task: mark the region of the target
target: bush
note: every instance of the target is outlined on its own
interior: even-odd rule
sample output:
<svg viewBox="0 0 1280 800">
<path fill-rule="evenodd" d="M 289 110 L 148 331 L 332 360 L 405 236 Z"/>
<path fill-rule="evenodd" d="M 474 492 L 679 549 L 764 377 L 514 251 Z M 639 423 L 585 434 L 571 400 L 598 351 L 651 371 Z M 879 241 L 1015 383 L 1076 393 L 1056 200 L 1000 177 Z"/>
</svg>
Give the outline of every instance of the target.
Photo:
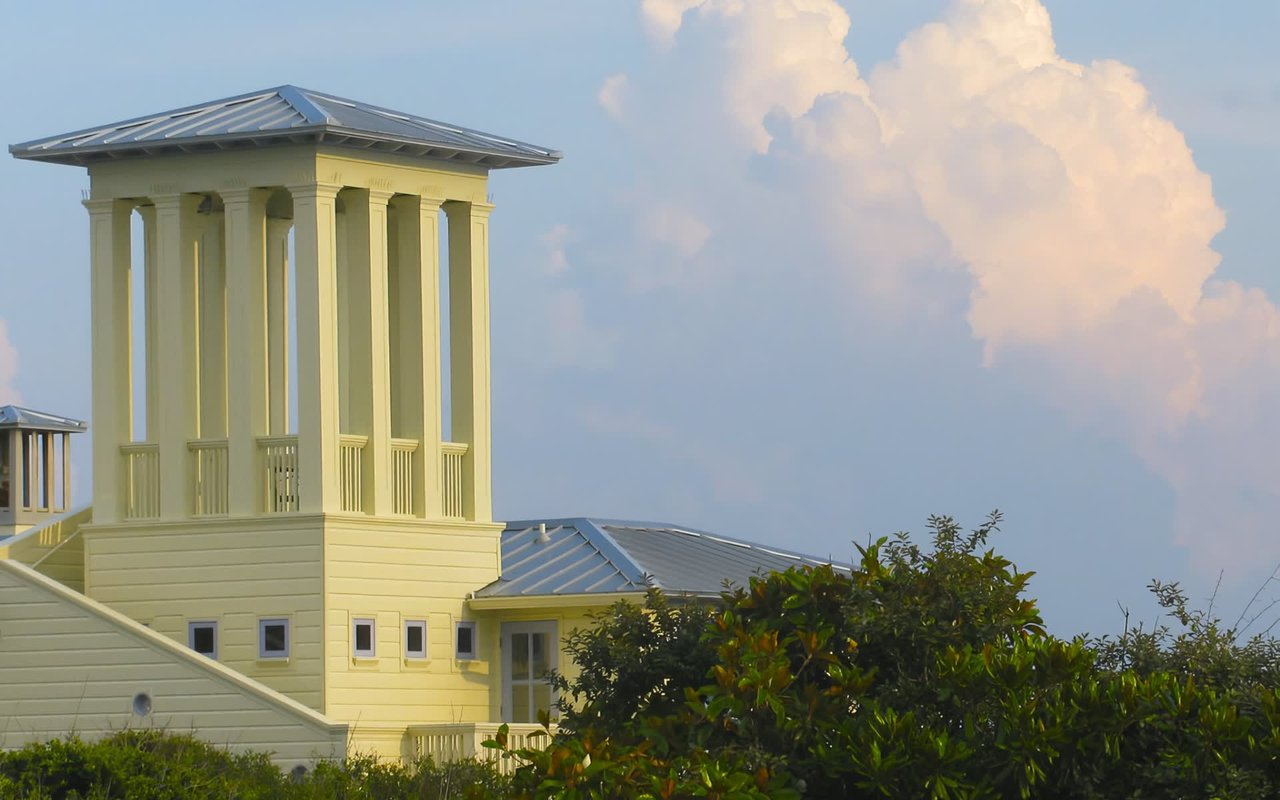
<svg viewBox="0 0 1280 800">
<path fill-rule="evenodd" d="M 286 775 L 273 765 L 266 753 L 234 754 L 193 737 L 154 731 L 133 730 L 120 732 L 92 743 L 74 737 L 32 744 L 14 752 L 0 753 L 0 797 L 9 800 L 273 800 L 496 800 L 509 795 L 509 781 L 487 764 L 476 762 L 436 765 L 428 761 L 410 767 L 357 755 L 340 762 L 320 761 L 305 776 Z"/>
</svg>

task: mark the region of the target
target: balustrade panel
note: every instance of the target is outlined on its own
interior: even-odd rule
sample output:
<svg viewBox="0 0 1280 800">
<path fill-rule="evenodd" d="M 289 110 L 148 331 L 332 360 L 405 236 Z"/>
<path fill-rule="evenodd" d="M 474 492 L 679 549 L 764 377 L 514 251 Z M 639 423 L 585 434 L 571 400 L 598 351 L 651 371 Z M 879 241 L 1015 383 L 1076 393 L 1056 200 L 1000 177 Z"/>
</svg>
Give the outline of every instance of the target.
<svg viewBox="0 0 1280 800">
<path fill-rule="evenodd" d="M 263 508 L 266 513 L 296 513 L 299 509 L 300 486 L 298 476 L 298 453 L 296 436 L 278 436 L 274 437 L 262 437 L 258 439 L 262 470 L 264 501 Z"/>
<path fill-rule="evenodd" d="M 124 519 L 130 520 L 154 519 L 159 517 L 160 505 L 160 480 L 158 444 L 149 442 L 135 442 L 119 447 L 124 459 Z"/>
</svg>

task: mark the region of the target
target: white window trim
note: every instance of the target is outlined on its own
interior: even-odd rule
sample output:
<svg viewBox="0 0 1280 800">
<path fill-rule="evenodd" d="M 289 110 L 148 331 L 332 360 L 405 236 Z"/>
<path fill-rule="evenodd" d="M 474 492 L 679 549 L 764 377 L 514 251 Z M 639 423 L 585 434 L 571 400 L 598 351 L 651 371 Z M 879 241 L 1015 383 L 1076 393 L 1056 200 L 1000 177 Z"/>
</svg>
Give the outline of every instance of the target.
<svg viewBox="0 0 1280 800">
<path fill-rule="evenodd" d="M 291 643 L 291 627 L 289 618 L 274 617 L 258 619 L 258 648 L 260 660 L 287 660 L 290 655 Z M 281 651 L 270 651 L 266 650 L 265 628 L 269 625 L 276 625 L 278 624 L 284 625 L 285 641 L 285 648 Z"/>
<path fill-rule="evenodd" d="M 218 624 L 216 620 L 188 621 L 188 644 L 189 648 L 195 651 L 195 632 L 200 629 L 211 629 L 213 633 L 213 652 L 208 654 L 200 653 L 214 660 L 218 660 L 219 654 L 219 637 Z"/>
<path fill-rule="evenodd" d="M 354 658 L 376 658 L 377 642 L 377 632 L 376 620 L 372 618 L 353 618 L 351 630 L 352 653 Z M 370 648 L 366 650 L 359 650 L 357 644 L 357 628 L 362 625 L 368 625 L 370 629 Z"/>
<path fill-rule="evenodd" d="M 453 644 L 455 651 L 455 658 L 458 660 L 476 660 L 478 657 L 478 648 L 477 623 L 474 621 L 457 621 L 455 625 L 454 638 Z M 458 647 L 458 632 L 463 629 L 469 629 L 471 632 L 471 642 L 472 648 L 470 652 L 461 651 Z"/>
<path fill-rule="evenodd" d="M 425 620 L 405 620 L 404 625 L 404 658 L 414 660 L 426 660 L 428 652 L 427 623 Z M 408 632 L 410 628 L 417 628 L 421 630 L 421 635 L 422 649 L 419 651 L 412 651 L 408 649 Z"/>
</svg>

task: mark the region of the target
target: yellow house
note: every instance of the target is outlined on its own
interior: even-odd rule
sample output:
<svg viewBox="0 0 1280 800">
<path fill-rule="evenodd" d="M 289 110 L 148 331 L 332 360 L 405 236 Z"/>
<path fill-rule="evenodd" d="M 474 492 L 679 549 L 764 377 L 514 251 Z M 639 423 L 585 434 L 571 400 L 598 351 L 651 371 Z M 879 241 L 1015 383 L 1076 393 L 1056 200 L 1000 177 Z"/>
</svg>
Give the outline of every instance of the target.
<svg viewBox="0 0 1280 800">
<path fill-rule="evenodd" d="M 67 434 L 84 424 L 26 412 L 49 436 L 7 435 L 0 416 L 1 463 L 47 482 L 7 490 L 25 515 L 0 534 L 0 747 L 75 731 L 86 737 L 132 725 L 191 731 L 234 748 L 271 750 L 283 767 L 357 750 L 395 757 L 471 755 L 502 721 L 523 737 L 554 699 L 542 673 L 550 666 L 572 672 L 558 644 L 589 612 L 657 585 L 678 594 L 715 595 L 723 582 L 813 559 L 673 526 L 581 519 L 494 523 L 491 512 L 488 256 L 490 170 L 556 163 L 553 150 L 288 85 L 12 146 L 16 158 L 88 167 L 92 328 L 92 507 L 56 513 L 69 494 Z M 63 465 L 56 502 L 54 436 Z"/>
</svg>

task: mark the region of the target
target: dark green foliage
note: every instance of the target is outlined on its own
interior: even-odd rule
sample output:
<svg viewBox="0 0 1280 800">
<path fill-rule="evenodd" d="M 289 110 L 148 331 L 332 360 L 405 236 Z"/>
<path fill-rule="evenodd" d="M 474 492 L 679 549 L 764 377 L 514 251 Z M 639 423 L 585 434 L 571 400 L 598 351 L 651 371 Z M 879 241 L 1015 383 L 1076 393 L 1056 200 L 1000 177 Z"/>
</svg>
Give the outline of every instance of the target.
<svg viewBox="0 0 1280 800">
<path fill-rule="evenodd" d="M 751 581 L 751 586 L 724 594 L 722 608 L 677 613 L 660 595 L 651 594 L 646 611 L 617 607 L 601 619 L 599 629 L 572 637 L 567 646 L 582 668 L 581 678 L 563 685 L 578 704 L 565 709 L 564 729 L 545 753 L 522 752 L 533 763 L 516 773 L 516 796 L 604 798 L 1259 798 L 1280 796 L 1280 696 L 1276 687 L 1276 642 L 1265 636 L 1238 645 L 1236 633 L 1208 615 L 1189 612 L 1177 587 L 1152 586 L 1184 631 L 1129 629 L 1118 639 L 1064 641 L 1047 634 L 1034 602 L 1023 597 L 1029 576 L 986 547 L 1000 519 L 995 515 L 977 530 L 966 534 L 949 518 L 931 519 L 932 547 L 925 551 L 902 535 L 870 544 L 852 573 L 827 567 L 792 570 Z M 664 683 L 652 662 L 660 657 L 677 680 Z"/>
<path fill-rule="evenodd" d="M 630 603 L 619 603 L 593 618 L 596 628 L 575 630 L 566 643 L 580 669 L 580 676 L 571 683 L 559 675 L 552 676 L 561 697 L 561 712 L 567 712 L 561 727 L 566 731 L 630 719 L 642 708 L 649 714 L 671 712 L 684 703 L 684 687 L 700 684 L 713 664 L 715 655 L 699 643 L 714 611 L 708 604 L 695 602 L 674 604 L 657 590 L 651 590 L 643 608 Z"/>
<path fill-rule="evenodd" d="M 124 731 L 91 744 L 75 738 L 33 744 L 13 752 L 0 753 L 0 798 L 7 800 L 292 800 L 493 800 L 509 796 L 509 781 L 484 764 L 469 762 L 438 766 L 426 762 L 411 768 L 358 755 L 341 762 L 321 761 L 300 780 L 279 771 L 265 754 L 236 755 L 192 737 L 152 731 Z"/>
</svg>

